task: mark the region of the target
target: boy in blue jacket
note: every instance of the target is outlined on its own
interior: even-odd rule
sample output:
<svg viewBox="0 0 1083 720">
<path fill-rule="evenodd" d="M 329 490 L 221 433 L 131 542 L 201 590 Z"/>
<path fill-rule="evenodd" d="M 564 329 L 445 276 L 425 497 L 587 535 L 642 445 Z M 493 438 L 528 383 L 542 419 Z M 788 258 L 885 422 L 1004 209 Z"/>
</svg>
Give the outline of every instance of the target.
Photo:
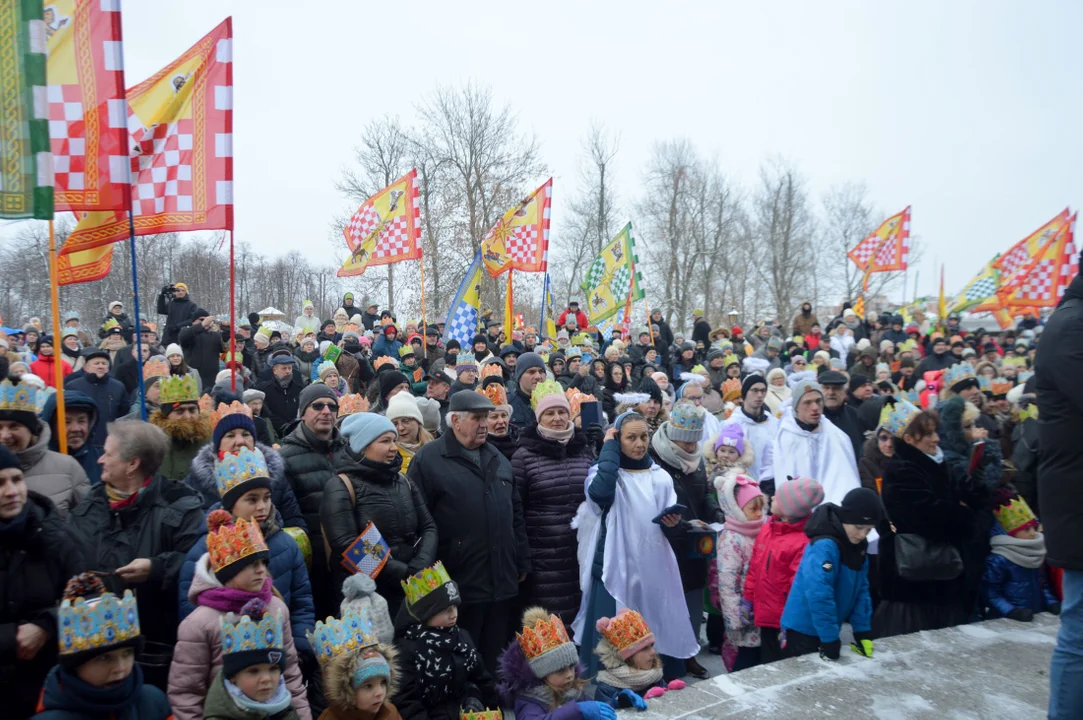
<svg viewBox="0 0 1083 720">
<path fill-rule="evenodd" d="M 810 540 L 797 572 L 781 618 L 783 658 L 819 652 L 821 658 L 837 660 L 841 652 L 840 630 L 843 622 L 850 621 L 856 642 L 850 646 L 857 653 L 871 658 L 873 650 L 871 635 L 872 606 L 868 580 L 867 536 L 881 521 L 883 510 L 879 496 L 868 488 L 856 488 L 846 495 L 841 506 L 827 503 L 817 508 L 807 523 L 805 531 Z"/>
<path fill-rule="evenodd" d="M 994 511 L 997 522 L 991 530 L 991 552 L 986 561 L 982 585 L 982 594 L 987 617 L 1004 617 L 1023 622 L 1031 621 L 1035 613 L 1046 611 L 1056 615 L 1060 613 L 1060 603 L 1047 586 L 1044 573 L 1045 551 L 1044 539 L 1037 519 L 1025 501 L 1008 486 L 997 489 Z"/>
</svg>

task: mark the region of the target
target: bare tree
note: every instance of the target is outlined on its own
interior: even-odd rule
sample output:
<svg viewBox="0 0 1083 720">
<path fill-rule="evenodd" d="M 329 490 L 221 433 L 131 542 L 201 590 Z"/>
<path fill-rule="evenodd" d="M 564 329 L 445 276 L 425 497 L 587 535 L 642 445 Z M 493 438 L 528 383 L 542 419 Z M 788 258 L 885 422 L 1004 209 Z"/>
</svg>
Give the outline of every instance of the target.
<svg viewBox="0 0 1083 720">
<path fill-rule="evenodd" d="M 812 269 L 809 256 L 809 248 L 814 239 L 814 220 L 809 210 L 805 180 L 794 167 L 779 158 L 761 166 L 759 186 L 753 200 L 756 239 L 761 259 L 751 265 L 766 287 L 772 302 L 771 312 L 778 318 L 789 317 L 801 292 L 806 292 L 810 284 Z"/>
</svg>

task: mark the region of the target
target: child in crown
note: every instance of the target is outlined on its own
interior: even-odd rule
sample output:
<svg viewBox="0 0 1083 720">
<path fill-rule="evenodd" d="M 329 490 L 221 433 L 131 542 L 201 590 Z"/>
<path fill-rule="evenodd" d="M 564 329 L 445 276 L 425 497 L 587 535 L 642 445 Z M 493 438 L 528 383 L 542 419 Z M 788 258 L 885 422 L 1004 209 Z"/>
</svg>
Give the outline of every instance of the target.
<svg viewBox="0 0 1083 720">
<path fill-rule="evenodd" d="M 1037 519 L 1025 501 L 1011 487 L 1001 487 L 996 491 L 994 513 L 998 523 L 992 527 L 990 539 L 991 551 L 987 558 L 982 584 L 982 594 L 987 617 L 1004 617 L 1023 622 L 1031 622 L 1035 613 L 1046 611 L 1058 615 L 1062 606 L 1046 585 L 1043 567 L 1046 553 L 1043 536 Z"/>
<path fill-rule="evenodd" d="M 207 551 L 197 565 L 188 597 L 197 607 L 180 625 L 168 682 L 168 696 L 177 720 L 202 720 L 205 699 L 222 663 L 222 640 L 219 621 L 229 613 L 239 613 L 250 600 L 257 598 L 264 603 L 269 613 L 282 616 L 284 643 L 285 683 L 293 697 L 292 704 L 301 720 L 312 720 L 301 674 L 289 619 L 289 608 L 273 591 L 272 580 L 267 571 L 268 547 L 257 524 L 240 518 L 235 521 L 226 510 L 218 509 L 208 515 Z"/>
<path fill-rule="evenodd" d="M 242 608 L 239 617 L 231 613 L 221 619 L 222 665 L 209 691 L 204 708 L 204 720 L 260 720 L 266 718 L 277 720 L 298 720 L 299 716 L 292 706 L 292 698 L 283 678 L 285 663 L 282 616 L 268 614 L 265 604 L 259 599 L 252 599 Z"/>
<path fill-rule="evenodd" d="M 368 614 L 348 612 L 340 619 L 330 618 L 316 623 L 315 630 L 309 633 L 309 640 L 315 651 L 323 671 L 324 692 L 328 707 L 320 716 L 318 720 L 402 720 L 401 713 L 388 699 L 397 693 L 397 652 L 392 645 L 380 643 Z"/>
<path fill-rule="evenodd" d="M 654 647 L 654 636 L 640 614 L 630 610 L 624 610 L 613 618 L 600 618 L 595 625 L 601 637 L 595 650 L 604 668 L 597 674 L 595 698 L 616 707 L 643 710 L 647 707 L 645 700 L 661 696 L 668 690 L 681 690 L 686 684 L 680 679 L 666 683 L 663 679 L 662 662 Z"/>
<path fill-rule="evenodd" d="M 142 669 L 134 663 L 136 655 L 143 647 L 135 598 L 129 589 L 122 599 L 105 591 L 101 579 L 89 572 L 70 579 L 64 591 L 65 598 L 57 612 L 59 643 L 58 664 L 48 673 L 34 717 L 44 720 L 63 720 L 67 718 L 114 718 L 118 720 L 168 720 L 172 715 L 165 693 L 143 681 Z"/>
</svg>

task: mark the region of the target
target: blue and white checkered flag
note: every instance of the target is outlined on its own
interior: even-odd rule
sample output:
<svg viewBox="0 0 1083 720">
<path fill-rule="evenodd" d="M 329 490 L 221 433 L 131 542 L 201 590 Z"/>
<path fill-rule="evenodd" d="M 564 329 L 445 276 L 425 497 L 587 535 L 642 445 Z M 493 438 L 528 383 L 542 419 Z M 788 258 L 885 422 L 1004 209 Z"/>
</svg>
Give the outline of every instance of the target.
<svg viewBox="0 0 1083 720">
<path fill-rule="evenodd" d="M 470 346 L 475 335 L 478 331 L 478 322 L 480 314 L 480 294 L 482 278 L 482 256 L 479 250 L 463 279 L 450 306 L 445 323 L 444 342 L 453 339 L 457 340 L 464 349 Z"/>
</svg>

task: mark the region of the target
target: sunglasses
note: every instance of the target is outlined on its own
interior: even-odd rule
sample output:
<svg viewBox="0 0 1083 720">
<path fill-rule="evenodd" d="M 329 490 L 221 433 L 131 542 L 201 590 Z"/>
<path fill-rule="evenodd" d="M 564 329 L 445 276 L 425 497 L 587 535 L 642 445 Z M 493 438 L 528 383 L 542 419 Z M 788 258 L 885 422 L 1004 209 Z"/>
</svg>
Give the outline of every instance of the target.
<svg viewBox="0 0 1083 720">
<path fill-rule="evenodd" d="M 339 406 L 335 403 L 329 402 L 313 402 L 309 407 L 315 410 L 319 413 L 329 409 L 332 412 L 337 412 Z"/>
</svg>

